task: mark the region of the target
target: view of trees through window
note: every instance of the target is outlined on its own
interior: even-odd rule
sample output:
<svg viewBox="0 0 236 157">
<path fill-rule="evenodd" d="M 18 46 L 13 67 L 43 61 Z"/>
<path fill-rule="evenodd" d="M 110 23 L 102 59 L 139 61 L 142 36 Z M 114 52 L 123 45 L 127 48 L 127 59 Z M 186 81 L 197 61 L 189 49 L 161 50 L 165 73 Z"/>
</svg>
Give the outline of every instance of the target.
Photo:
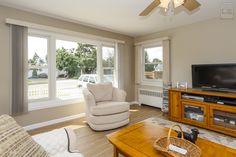
<svg viewBox="0 0 236 157">
<path fill-rule="evenodd" d="M 149 48 L 145 48 L 144 51 L 144 61 L 145 65 L 144 70 L 144 74 L 146 79 L 162 79 L 163 71 L 163 48 L 161 47 L 153 47 Z"/>
<path fill-rule="evenodd" d="M 57 98 L 62 100 L 80 98 L 82 99 L 82 87 L 86 87 L 86 83 L 97 83 L 99 79 L 97 73 L 97 46 L 89 44 L 70 41 L 60 40 L 55 40 L 56 44 L 56 53 L 51 53 L 53 52 L 48 53 L 48 39 L 43 37 L 33 36 L 29 36 L 28 39 L 28 96 L 29 100 L 33 100 L 52 97 Z M 115 47 L 102 47 L 102 63 L 101 67 L 102 69 L 101 82 L 114 82 L 114 67 Z M 52 64 L 53 60 L 51 61 L 48 57 L 50 53 L 55 55 L 55 64 Z M 54 92 L 49 92 L 51 87 L 55 86 Z M 50 83 L 55 85 L 50 85 L 49 81 L 54 79 L 55 81 Z M 50 69 L 50 65 L 56 66 Z M 49 63 L 48 60 L 52 62 Z"/>
<path fill-rule="evenodd" d="M 114 80 L 114 67 L 115 51 L 114 47 L 108 47 L 104 46 L 102 49 L 102 59 L 103 75 L 103 82 L 113 82 Z"/>
<path fill-rule="evenodd" d="M 48 98 L 49 96 L 49 92 L 48 71 L 48 38 L 28 36 L 28 53 L 29 51 L 28 55 L 28 95 L 29 99 L 37 99 Z"/>
<path fill-rule="evenodd" d="M 57 40 L 56 41 L 56 66 L 57 72 L 56 79 L 57 77 L 56 85 L 57 91 L 56 96 L 61 99 L 66 99 L 81 98 L 82 96 L 82 90 L 78 87 L 82 87 L 80 85 L 80 81 L 78 81 L 78 78 L 82 75 L 88 74 L 89 75 L 96 74 L 97 66 L 97 47 L 93 45 L 74 42 L 69 41 Z"/>
</svg>

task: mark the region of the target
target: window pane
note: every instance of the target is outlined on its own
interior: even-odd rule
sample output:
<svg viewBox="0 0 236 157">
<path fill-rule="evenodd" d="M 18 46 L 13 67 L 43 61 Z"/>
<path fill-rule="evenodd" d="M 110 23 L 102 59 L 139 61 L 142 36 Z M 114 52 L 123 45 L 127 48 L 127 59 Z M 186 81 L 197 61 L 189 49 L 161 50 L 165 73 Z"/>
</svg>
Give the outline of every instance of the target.
<svg viewBox="0 0 236 157">
<path fill-rule="evenodd" d="M 31 100 L 39 99 L 43 98 L 47 98 L 49 97 L 48 86 L 48 67 L 47 69 L 48 62 L 47 58 L 48 52 L 48 39 L 39 37 L 28 36 L 28 99 Z"/>
<path fill-rule="evenodd" d="M 102 82 L 112 82 L 113 84 L 114 80 L 114 63 L 115 55 L 115 51 L 114 47 L 104 47 L 106 46 L 102 47 L 102 61 L 103 71 Z"/>
<path fill-rule="evenodd" d="M 153 47 L 151 48 L 145 48 L 144 51 L 144 57 L 145 61 L 144 74 L 146 79 L 156 79 L 154 80 L 162 79 L 163 73 L 163 48 L 161 47 Z"/>
<path fill-rule="evenodd" d="M 56 59 L 57 77 L 57 81 L 56 85 L 57 85 L 56 97 L 64 100 L 67 99 L 74 99 L 76 98 L 83 99 L 82 92 L 82 88 L 79 87 L 86 87 L 86 85 L 89 81 L 89 76 L 94 74 L 96 73 L 97 65 L 97 50 L 96 46 L 92 45 L 79 43 L 75 42 L 60 40 L 56 40 Z"/>
<path fill-rule="evenodd" d="M 103 67 L 114 67 L 114 61 L 115 51 L 113 47 L 102 47 L 102 59 Z"/>
<path fill-rule="evenodd" d="M 114 69 L 104 69 L 103 72 L 104 76 L 103 74 L 103 82 L 112 82 L 113 84 L 114 80 Z"/>
</svg>

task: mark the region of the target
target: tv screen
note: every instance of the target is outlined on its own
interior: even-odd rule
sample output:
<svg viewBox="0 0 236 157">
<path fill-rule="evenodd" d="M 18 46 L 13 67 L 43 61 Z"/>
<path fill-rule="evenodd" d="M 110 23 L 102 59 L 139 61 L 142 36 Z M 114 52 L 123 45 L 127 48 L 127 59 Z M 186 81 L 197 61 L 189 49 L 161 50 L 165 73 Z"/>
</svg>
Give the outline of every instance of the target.
<svg viewBox="0 0 236 157">
<path fill-rule="evenodd" d="M 236 90 L 236 64 L 206 64 L 202 65 L 192 65 L 192 84 L 193 88 L 207 88 L 221 90 L 228 90 L 226 89 Z"/>
</svg>

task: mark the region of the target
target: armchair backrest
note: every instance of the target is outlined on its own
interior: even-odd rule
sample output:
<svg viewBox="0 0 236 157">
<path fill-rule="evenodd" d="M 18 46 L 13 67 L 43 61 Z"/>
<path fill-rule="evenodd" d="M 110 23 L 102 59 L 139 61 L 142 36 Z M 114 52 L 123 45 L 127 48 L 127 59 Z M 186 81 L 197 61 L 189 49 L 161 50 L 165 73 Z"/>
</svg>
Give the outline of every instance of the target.
<svg viewBox="0 0 236 157">
<path fill-rule="evenodd" d="M 113 97 L 113 88 L 112 83 L 108 82 L 110 83 L 105 83 L 91 84 L 87 84 L 87 89 L 92 93 L 94 97 L 96 102 L 109 101 L 111 101 Z"/>
</svg>

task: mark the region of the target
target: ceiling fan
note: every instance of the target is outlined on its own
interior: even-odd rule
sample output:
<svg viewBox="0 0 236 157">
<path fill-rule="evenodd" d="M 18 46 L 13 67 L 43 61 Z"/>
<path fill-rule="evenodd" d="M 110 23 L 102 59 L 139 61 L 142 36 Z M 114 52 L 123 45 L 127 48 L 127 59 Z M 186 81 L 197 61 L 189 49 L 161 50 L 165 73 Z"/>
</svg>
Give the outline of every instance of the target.
<svg viewBox="0 0 236 157">
<path fill-rule="evenodd" d="M 167 11 L 169 7 L 176 8 L 182 5 L 187 9 L 190 11 L 192 11 L 197 8 L 201 5 L 197 0 L 155 0 L 144 10 L 138 15 L 141 16 L 146 16 L 154 9 L 159 6 L 160 7 L 164 8 L 165 10 L 166 11 Z"/>
</svg>

